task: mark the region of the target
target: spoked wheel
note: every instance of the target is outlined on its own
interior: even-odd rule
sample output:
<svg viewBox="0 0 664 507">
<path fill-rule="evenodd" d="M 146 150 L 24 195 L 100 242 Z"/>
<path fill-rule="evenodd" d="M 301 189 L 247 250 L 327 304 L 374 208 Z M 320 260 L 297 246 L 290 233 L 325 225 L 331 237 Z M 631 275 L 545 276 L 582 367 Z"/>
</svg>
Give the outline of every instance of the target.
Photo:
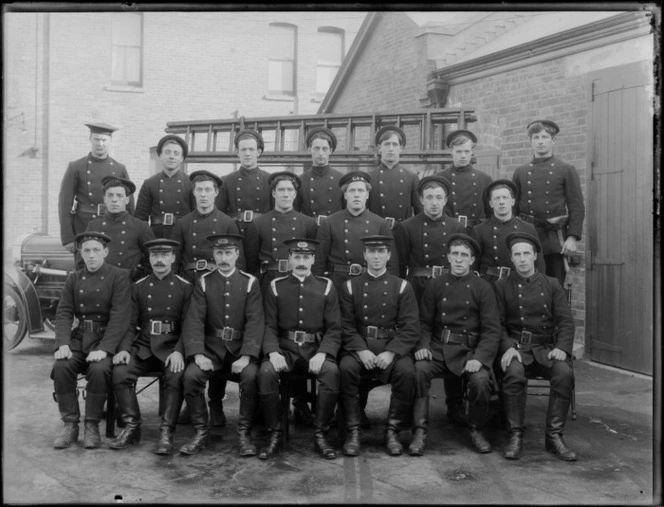
<svg viewBox="0 0 664 507">
<path fill-rule="evenodd" d="M 3 339 L 5 349 L 10 350 L 16 347 L 23 339 L 27 332 L 27 310 L 17 290 L 13 287 L 4 284 L 3 297 Z"/>
</svg>

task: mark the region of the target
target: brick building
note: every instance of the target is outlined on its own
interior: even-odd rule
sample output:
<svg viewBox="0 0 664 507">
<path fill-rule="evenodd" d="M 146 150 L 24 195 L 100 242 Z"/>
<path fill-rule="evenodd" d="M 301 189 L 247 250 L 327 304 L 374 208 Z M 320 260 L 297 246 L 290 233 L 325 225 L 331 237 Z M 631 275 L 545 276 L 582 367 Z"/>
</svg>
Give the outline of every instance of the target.
<svg viewBox="0 0 664 507">
<path fill-rule="evenodd" d="M 653 302 L 659 283 L 651 268 L 659 262 L 653 247 L 653 133 L 652 128 L 654 43 L 653 12 L 641 11 L 623 12 L 471 12 L 369 13 L 348 56 L 319 109 L 320 113 L 414 110 L 433 106 L 473 108 L 478 121 L 470 126 L 478 135 L 477 157 L 495 154 L 495 163 L 488 170 L 493 178 L 510 177 L 516 167 L 529 161 L 533 155 L 524 127 L 535 118 L 553 118 L 562 128 L 553 151 L 578 170 L 585 198 L 586 216 L 580 249 L 585 261 L 568 273 L 567 282 L 573 286 L 572 307 L 577 325 L 575 355 L 588 354 L 594 360 L 649 374 L 653 371 L 652 350 L 659 340 L 659 312 Z"/>
</svg>

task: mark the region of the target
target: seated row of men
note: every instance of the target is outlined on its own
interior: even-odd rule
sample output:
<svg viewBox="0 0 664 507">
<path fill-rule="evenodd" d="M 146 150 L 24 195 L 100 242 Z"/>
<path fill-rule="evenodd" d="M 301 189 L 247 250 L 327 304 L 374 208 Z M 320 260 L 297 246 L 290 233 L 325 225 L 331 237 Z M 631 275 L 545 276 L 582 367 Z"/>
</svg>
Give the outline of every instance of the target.
<svg viewBox="0 0 664 507">
<path fill-rule="evenodd" d="M 280 374 L 306 372 L 316 377 L 319 385 L 314 422 L 314 444 L 320 455 L 332 460 L 338 453 L 326 438 L 335 406 L 339 402 L 348 434 L 342 448 L 346 456 L 358 456 L 361 445 L 359 386 L 364 375 L 392 385 L 384 442 L 390 456 L 404 453 L 398 432 L 410 425 L 414 435 L 407 452 L 419 457 L 427 445 L 430 382 L 436 375 L 468 381 L 469 435 L 473 448 L 481 454 L 492 450 L 482 431 L 488 419 L 491 371 L 496 361 L 504 373 L 502 387 L 510 437 L 504 457 L 517 460 L 522 449 L 527 375 L 540 374 L 552 380 L 545 438 L 546 449 L 565 461 L 577 459 L 562 437 L 572 392 L 571 352 L 575 326 L 562 288 L 558 281 L 539 272 L 534 264 L 542 250 L 538 239 L 529 233 L 511 232 L 504 242 L 516 270 L 492 285 L 475 274 L 471 268 L 480 252 L 479 244 L 465 233 L 450 234 L 446 241 L 449 269 L 425 283 L 420 301 L 411 283 L 388 272 L 388 265 L 395 251 L 391 234 L 361 236 L 361 249 L 366 268 L 339 282 L 312 274 L 323 240 L 295 236 L 285 240 L 289 273 L 269 280 L 262 290 L 256 277 L 237 268 L 244 237 L 232 232 L 207 236 L 216 267 L 191 283 L 173 272 L 180 244 L 174 239 L 157 239 L 146 242 L 153 273 L 131 285 L 127 271 L 105 263 L 114 240 L 102 233 L 90 230 L 75 237 L 85 266 L 68 277 L 56 317 L 56 358 L 52 374 L 64 428 L 54 447 L 65 448 L 77 440 L 80 415 L 75 389 L 77 372 L 87 373 L 84 448 L 100 447 L 99 422 L 110 379 L 126 426 L 109 447 L 119 450 L 140 440 L 141 415 L 133 386 L 138 376 L 163 368 L 166 386 L 160 436 L 155 453 L 172 454 L 177 417 L 184 398 L 197 434 L 179 449 L 182 454 L 196 454 L 209 443 L 209 420 L 204 394 L 206 382 L 216 376 L 231 376 L 239 381 L 240 403 L 237 427 L 241 455 L 268 459 L 279 451 L 284 439 L 278 385 Z M 259 450 L 251 437 L 253 419 L 260 405 L 270 438 Z M 71 330 L 75 316 L 80 324 Z"/>
</svg>

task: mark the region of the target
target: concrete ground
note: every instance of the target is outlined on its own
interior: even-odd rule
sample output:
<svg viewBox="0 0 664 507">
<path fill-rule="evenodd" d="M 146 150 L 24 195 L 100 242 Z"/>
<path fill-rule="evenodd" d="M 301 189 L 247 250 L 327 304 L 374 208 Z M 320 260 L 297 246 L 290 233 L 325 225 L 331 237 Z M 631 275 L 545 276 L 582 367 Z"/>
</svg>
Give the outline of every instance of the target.
<svg viewBox="0 0 664 507">
<path fill-rule="evenodd" d="M 381 387 L 371 391 L 367 412 L 373 424 L 364 434 L 361 457 L 325 460 L 314 454 L 311 429 L 291 425 L 291 439 L 278 457 L 268 461 L 239 457 L 235 425 L 238 406 L 237 385 L 230 382 L 225 403 L 229 426 L 215 430 L 211 446 L 197 456 L 157 456 L 151 451 L 158 437 L 158 389 L 154 385 L 139 396 L 144 421 L 141 445 L 120 452 L 108 449 L 86 450 L 79 444 L 66 450 L 55 450 L 51 445 L 61 425 L 49 375 L 52 362 L 52 341 L 28 339 L 4 356 L 3 439 L 3 503 L 266 503 L 545 504 L 661 504 L 661 481 L 654 480 L 653 449 L 660 449 L 661 441 L 653 442 L 653 384 L 650 378 L 609 369 L 584 361 L 575 361 L 578 420 L 568 422 L 565 439 L 580 457 L 576 463 L 562 462 L 544 451 L 544 423 L 547 397 L 528 397 L 527 427 L 522 460 L 506 461 L 500 452 L 507 439 L 503 429 L 492 428 L 486 433 L 495 448 L 491 454 L 481 455 L 472 452 L 464 431 L 451 425 L 446 418 L 442 380 L 436 380 L 432 389 L 429 447 L 424 457 L 387 457 L 382 444 L 383 421 L 389 401 L 389 387 Z M 191 426 L 178 426 L 175 444 L 179 447 L 194 434 Z M 254 433 L 259 444 L 266 439 L 262 425 Z M 410 439 L 409 430 L 400 435 L 406 445 Z"/>
</svg>

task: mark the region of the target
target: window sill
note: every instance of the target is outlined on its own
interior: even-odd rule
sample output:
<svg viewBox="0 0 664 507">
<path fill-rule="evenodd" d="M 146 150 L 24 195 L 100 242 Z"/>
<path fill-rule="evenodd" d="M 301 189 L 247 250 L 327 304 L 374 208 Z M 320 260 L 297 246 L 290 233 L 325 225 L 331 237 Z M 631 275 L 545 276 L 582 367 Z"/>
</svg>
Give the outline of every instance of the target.
<svg viewBox="0 0 664 507">
<path fill-rule="evenodd" d="M 103 88 L 107 91 L 123 92 L 134 93 L 144 93 L 144 88 L 142 87 L 127 86 L 113 85 L 108 85 Z"/>
<path fill-rule="evenodd" d="M 267 94 L 262 97 L 263 100 L 274 101 L 279 101 L 292 102 L 296 101 L 294 96 L 282 95 L 273 95 Z"/>
</svg>

